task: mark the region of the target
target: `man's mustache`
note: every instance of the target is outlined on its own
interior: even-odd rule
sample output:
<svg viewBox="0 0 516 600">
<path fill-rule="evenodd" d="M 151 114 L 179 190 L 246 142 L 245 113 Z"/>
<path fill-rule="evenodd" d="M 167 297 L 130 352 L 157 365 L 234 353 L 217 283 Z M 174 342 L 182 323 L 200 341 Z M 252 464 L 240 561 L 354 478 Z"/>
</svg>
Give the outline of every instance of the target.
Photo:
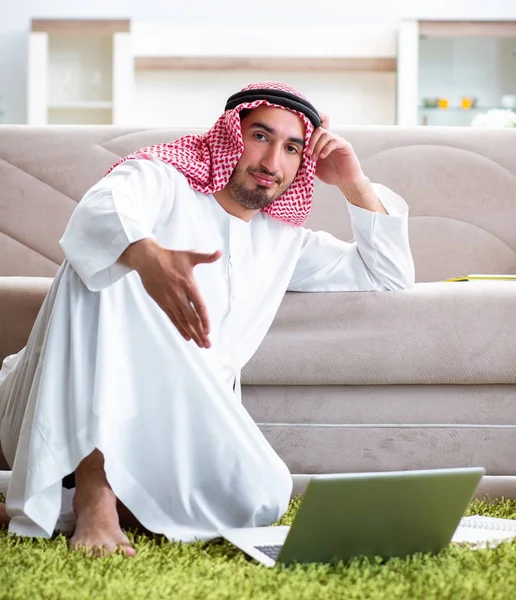
<svg viewBox="0 0 516 600">
<path fill-rule="evenodd" d="M 255 173 L 267 175 L 269 177 L 275 178 L 274 179 L 276 183 L 281 183 L 282 179 L 277 177 L 274 173 L 270 172 L 267 168 L 263 167 L 260 168 L 251 170 L 251 173 Z"/>
</svg>

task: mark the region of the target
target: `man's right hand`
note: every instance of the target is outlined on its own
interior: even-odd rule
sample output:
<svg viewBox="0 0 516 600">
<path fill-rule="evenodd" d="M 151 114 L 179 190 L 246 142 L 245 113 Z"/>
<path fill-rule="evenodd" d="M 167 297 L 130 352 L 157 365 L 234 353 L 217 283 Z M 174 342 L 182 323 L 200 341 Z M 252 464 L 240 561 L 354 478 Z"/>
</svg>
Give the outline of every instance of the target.
<svg viewBox="0 0 516 600">
<path fill-rule="evenodd" d="M 180 251 L 166 249 L 152 239 L 144 239 L 130 245 L 117 261 L 135 270 L 139 273 L 143 286 L 148 293 L 168 316 L 186 341 L 193 339 L 201 349 L 211 347 L 209 339 L 210 327 L 207 308 L 202 298 L 193 274 L 193 268 L 200 263 L 212 263 L 219 259 L 222 254 L 220 250 L 208 254 L 191 251 Z"/>
</svg>

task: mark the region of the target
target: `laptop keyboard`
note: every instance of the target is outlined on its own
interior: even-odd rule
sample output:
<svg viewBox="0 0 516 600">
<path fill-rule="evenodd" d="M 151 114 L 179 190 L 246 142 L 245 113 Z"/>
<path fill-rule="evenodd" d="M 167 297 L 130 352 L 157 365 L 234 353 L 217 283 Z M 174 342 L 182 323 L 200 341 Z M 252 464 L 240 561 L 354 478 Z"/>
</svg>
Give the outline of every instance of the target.
<svg viewBox="0 0 516 600">
<path fill-rule="evenodd" d="M 282 545 L 268 545 L 266 546 L 255 546 L 255 548 L 259 550 L 265 554 L 270 558 L 274 560 L 276 560 L 279 554 L 282 547 Z"/>
</svg>

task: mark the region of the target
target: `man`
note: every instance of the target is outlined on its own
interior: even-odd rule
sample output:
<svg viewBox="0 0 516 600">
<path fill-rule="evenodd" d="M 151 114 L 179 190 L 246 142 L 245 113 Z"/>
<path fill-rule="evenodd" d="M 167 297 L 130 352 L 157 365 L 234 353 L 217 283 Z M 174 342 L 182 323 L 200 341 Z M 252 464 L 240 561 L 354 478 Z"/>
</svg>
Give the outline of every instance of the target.
<svg viewBox="0 0 516 600">
<path fill-rule="evenodd" d="M 25 350 L 5 360 L 0 380 L 0 444 L 12 473 L 2 517 L 14 534 L 48 537 L 69 515 L 74 532 L 70 546 L 135 554 L 121 527 L 121 516 L 132 516 L 147 529 L 181 541 L 216 538 L 219 528 L 270 525 L 287 509 L 292 483 L 289 473 L 240 402 L 240 370 L 258 348 L 274 318 L 286 291 L 395 290 L 413 286 L 414 269 L 408 241 L 406 202 L 383 186 L 373 186 L 365 175 L 349 142 L 331 133 L 313 106 L 298 91 L 275 82 L 250 85 L 229 99 L 224 114 L 208 133 L 141 150 L 121 160 L 85 195 L 72 216 L 61 242 L 66 258 L 43 305 Z M 324 232 L 312 232 L 302 226 L 310 209 L 314 176 L 340 189 L 350 211 L 356 243 L 345 243 Z"/>
</svg>

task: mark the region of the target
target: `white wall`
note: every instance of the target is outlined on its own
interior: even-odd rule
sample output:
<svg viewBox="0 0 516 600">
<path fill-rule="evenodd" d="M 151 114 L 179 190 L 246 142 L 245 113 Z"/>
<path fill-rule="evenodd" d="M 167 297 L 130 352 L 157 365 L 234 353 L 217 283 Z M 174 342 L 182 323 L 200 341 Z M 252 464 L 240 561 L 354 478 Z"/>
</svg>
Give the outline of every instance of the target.
<svg viewBox="0 0 516 600">
<path fill-rule="evenodd" d="M 0 107 L 5 113 L 3 123 L 24 123 L 26 119 L 26 82 L 27 36 L 31 18 L 129 18 L 147 21 L 160 21 L 169 20 L 174 23 L 219 25 L 260 23 L 269 24 L 282 23 L 306 25 L 314 24 L 337 24 L 355 20 L 366 20 L 396 22 L 402 18 L 491 19 L 516 19 L 516 2 L 512 0 L 392 0 L 362 0 L 358 3 L 332 0 L 262 0 L 252 3 L 239 0 L 198 0 L 189 2 L 171 0 L 80 0 L 0 0 Z"/>
<path fill-rule="evenodd" d="M 137 73 L 132 117 L 131 121 L 134 126 L 165 126 L 185 128 L 209 128 L 222 113 L 225 101 L 232 93 L 241 89 L 251 81 L 285 81 L 303 92 L 321 113 L 329 115 L 332 128 L 338 128 L 349 125 L 382 125 L 395 123 L 396 74 L 392 73 L 347 73 L 326 71 L 322 73 L 302 72 L 260 72 L 234 71 L 221 74 L 200 71 L 190 72 L 143 72 Z"/>
</svg>

